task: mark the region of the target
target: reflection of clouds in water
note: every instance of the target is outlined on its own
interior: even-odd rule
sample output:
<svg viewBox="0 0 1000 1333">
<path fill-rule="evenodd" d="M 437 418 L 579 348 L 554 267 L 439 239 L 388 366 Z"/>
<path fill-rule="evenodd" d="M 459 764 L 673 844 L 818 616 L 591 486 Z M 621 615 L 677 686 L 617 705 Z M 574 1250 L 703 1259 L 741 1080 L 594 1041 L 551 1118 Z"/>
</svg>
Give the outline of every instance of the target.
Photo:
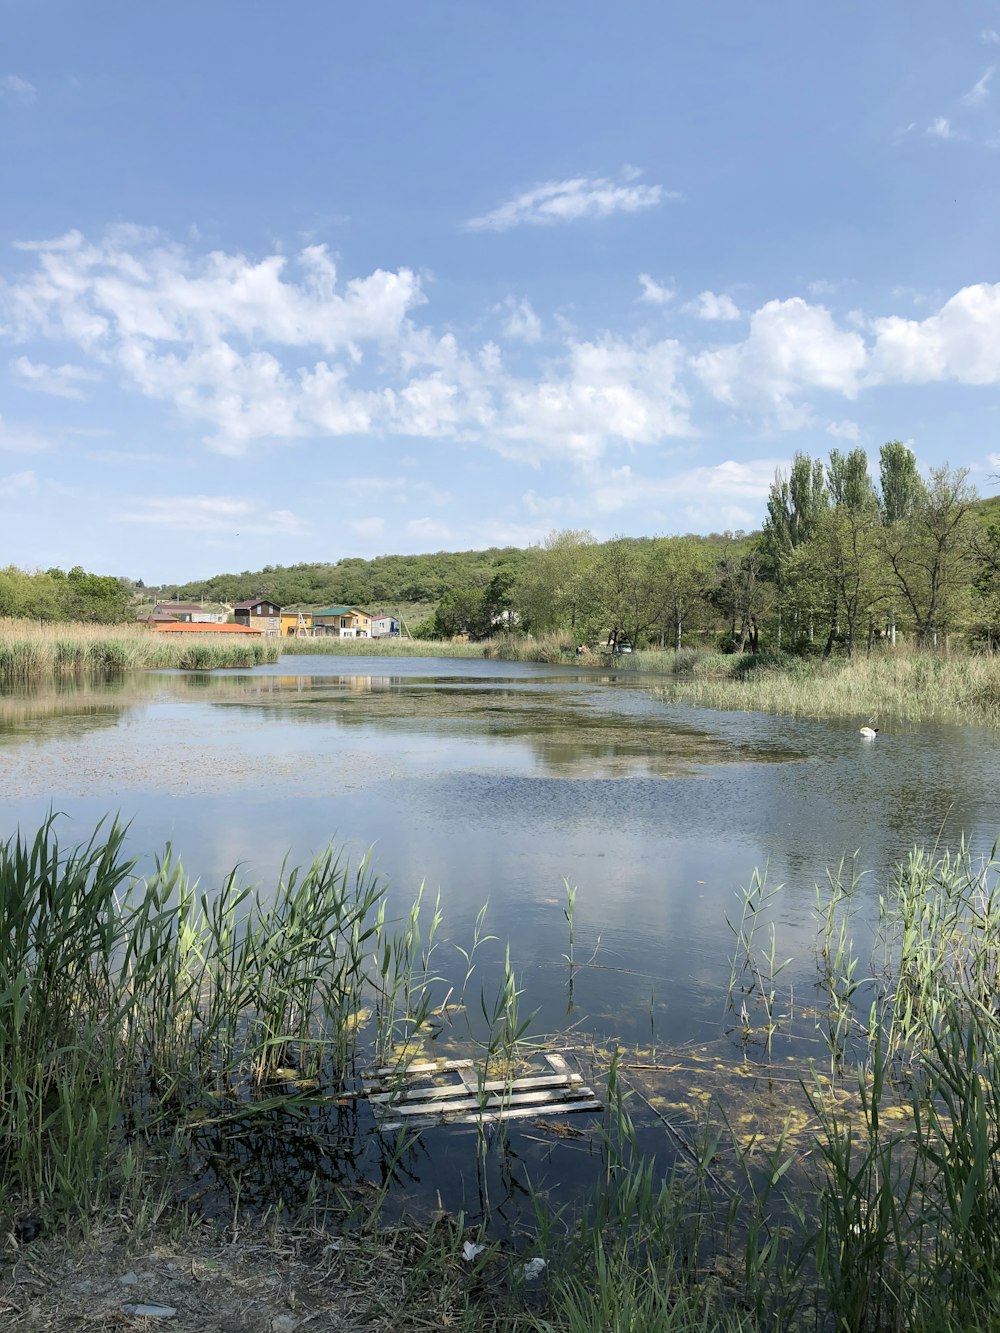
<svg viewBox="0 0 1000 1333">
<path fill-rule="evenodd" d="M 303 865 L 331 841 L 348 844 L 355 862 L 374 843 L 376 869 L 391 879 L 390 908 L 403 912 L 423 879 L 430 899 L 441 888 L 445 935 L 467 946 L 476 913 L 489 900 L 488 930 L 512 941 L 512 957 L 543 1030 L 566 1023 L 564 877 L 577 886 L 576 957 L 586 960 L 600 941 L 596 967 L 577 970 L 574 1013 L 599 1015 L 603 1031 L 638 1040 L 650 1008 L 678 1040 L 721 1025 L 734 937 L 725 920 L 739 920 L 741 886 L 767 864 L 769 884 L 785 886 L 774 902 L 779 954 L 798 960 L 786 977 L 811 978 L 816 884 L 841 857 L 859 849 L 863 910 L 872 911 L 892 865 L 916 842 L 931 844 L 944 821 L 946 843 L 965 831 L 981 846 L 996 834 L 1000 763 L 992 736 L 972 729 L 925 726 L 912 735 L 892 734 L 862 752 L 855 726 L 696 710 L 658 698 L 633 680 L 617 685 L 498 663 L 459 663 L 435 677 L 423 661 L 382 677 L 366 661 L 357 680 L 348 678 L 342 659 L 324 673 L 304 658 L 308 678 L 273 669 L 251 674 L 137 677 L 134 688 L 69 701 L 35 697 L 18 705 L 1 710 L 0 834 L 38 821 L 52 802 L 71 813 L 69 842 L 110 809 L 133 819 L 128 848 L 142 858 L 171 839 L 188 872 L 209 887 L 238 865 L 246 882 L 274 883 L 285 858 Z M 89 710 L 109 708 L 106 728 L 88 729 Z M 457 956 L 444 950 L 441 965 L 459 967 Z"/>
</svg>

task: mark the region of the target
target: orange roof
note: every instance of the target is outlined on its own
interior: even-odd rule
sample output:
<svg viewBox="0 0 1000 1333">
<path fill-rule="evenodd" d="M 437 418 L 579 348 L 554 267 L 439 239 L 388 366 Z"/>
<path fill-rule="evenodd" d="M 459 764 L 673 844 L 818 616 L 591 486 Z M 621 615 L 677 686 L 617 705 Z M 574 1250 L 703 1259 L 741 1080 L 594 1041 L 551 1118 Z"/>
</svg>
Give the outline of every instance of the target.
<svg viewBox="0 0 1000 1333">
<path fill-rule="evenodd" d="M 237 624 L 198 623 L 182 622 L 154 623 L 153 628 L 158 632 L 214 634 L 222 633 L 229 634 L 249 634 L 257 636 L 261 634 L 260 630 Z"/>
</svg>

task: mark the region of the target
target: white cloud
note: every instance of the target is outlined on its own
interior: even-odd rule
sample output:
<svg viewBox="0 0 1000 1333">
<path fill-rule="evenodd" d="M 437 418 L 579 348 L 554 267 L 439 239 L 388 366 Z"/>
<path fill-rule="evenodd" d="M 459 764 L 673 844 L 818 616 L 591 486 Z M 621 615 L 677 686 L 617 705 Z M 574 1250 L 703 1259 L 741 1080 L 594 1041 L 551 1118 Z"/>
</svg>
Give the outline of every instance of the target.
<svg viewBox="0 0 1000 1333">
<path fill-rule="evenodd" d="M 767 458 L 740 462 L 732 460 L 680 470 L 671 474 L 649 477 L 627 465 L 612 469 L 594 468 L 587 472 L 590 495 L 589 504 L 602 512 L 613 513 L 628 509 L 647 513 L 654 508 L 669 513 L 674 524 L 691 524 L 720 530 L 749 526 L 758 521 L 776 470 L 789 466 L 785 458 Z"/>
<path fill-rule="evenodd" d="M 699 354 L 691 362 L 704 384 L 719 401 L 734 406 L 761 406 L 774 411 L 781 429 L 800 429 L 812 420 L 807 410 L 792 401 L 802 392 L 813 389 L 838 392 L 851 399 L 856 396 L 868 355 L 861 334 L 839 329 L 827 309 L 797 298 L 768 302 L 750 317 L 750 333 L 745 340 Z"/>
<path fill-rule="evenodd" d="M 980 39 L 982 43 L 990 45 L 1000 44 L 1000 33 L 992 29 L 983 29 L 980 34 Z"/>
<path fill-rule="evenodd" d="M 26 470 L 0 477 L 0 498 L 9 499 L 20 495 L 31 494 L 37 491 L 38 481 L 35 472 L 30 470 Z"/>
<path fill-rule="evenodd" d="M 580 177 L 567 180 L 547 182 L 516 196 L 485 215 L 469 220 L 466 225 L 468 229 L 503 231 L 524 224 L 545 225 L 588 218 L 601 219 L 620 213 L 631 213 L 658 205 L 664 197 L 677 197 L 664 191 L 661 186 L 636 184 L 632 176 L 626 184 L 618 184 L 605 177 Z"/>
<path fill-rule="evenodd" d="M 304 531 L 307 524 L 286 509 L 266 510 L 256 501 L 232 497 L 196 495 L 182 495 L 174 497 L 144 497 L 134 500 L 131 508 L 119 510 L 115 516 L 119 521 L 158 526 L 175 531 L 238 536 L 251 534 L 256 535 L 298 534 Z"/>
<path fill-rule="evenodd" d="M 702 291 L 696 299 L 685 304 L 684 311 L 706 321 L 732 321 L 741 318 L 741 312 L 731 297 L 726 294 L 716 294 L 710 291 Z"/>
<path fill-rule="evenodd" d="M 872 322 L 876 337 L 870 379 L 871 383 L 926 383 L 949 379 L 968 384 L 990 384 L 1000 382 L 1000 284 L 974 284 L 962 289 L 947 301 L 938 312 L 921 321 L 894 316 Z"/>
<path fill-rule="evenodd" d="M 925 132 L 927 136 L 943 141 L 954 139 L 958 137 L 947 117 L 939 116 L 929 123 Z"/>
<path fill-rule="evenodd" d="M 11 368 L 23 386 L 54 396 L 73 399 L 82 399 L 84 395 L 81 385 L 94 381 L 97 377 L 95 373 L 77 365 L 66 364 L 57 367 L 31 361 L 25 355 L 11 361 Z"/>
<path fill-rule="evenodd" d="M 37 89 L 27 80 L 15 74 L 0 75 L 0 94 L 9 94 L 14 96 L 26 105 L 32 105 L 37 99 Z"/>
<path fill-rule="evenodd" d="M 965 106 L 979 106 L 989 98 L 989 84 L 995 72 L 995 67 L 989 67 L 978 81 L 962 96 L 961 101 Z"/>
<path fill-rule="evenodd" d="M 491 431 L 503 453 L 533 461 L 545 456 L 583 461 L 601 456 L 611 440 L 637 446 L 691 433 L 688 396 L 678 380 L 684 357 L 680 344 L 672 339 L 646 346 L 608 337 L 590 342 L 568 342 L 566 363 L 537 381 L 523 381 L 507 385 Z"/>
<path fill-rule="evenodd" d="M 520 340 L 530 344 L 539 342 L 542 337 L 542 324 L 527 298 L 518 302 L 511 296 L 505 304 L 508 316 L 504 324 L 504 331 L 508 338 Z"/>
<path fill-rule="evenodd" d="M 659 283 L 648 274 L 642 272 L 639 276 L 639 281 L 643 289 L 639 300 L 654 304 L 666 304 L 673 300 L 676 295 L 675 291 Z"/>
<path fill-rule="evenodd" d="M 851 420 L 842 420 L 829 423 L 826 428 L 826 433 L 836 438 L 852 441 L 858 441 L 860 437 L 860 430 L 858 424 Z"/>
</svg>

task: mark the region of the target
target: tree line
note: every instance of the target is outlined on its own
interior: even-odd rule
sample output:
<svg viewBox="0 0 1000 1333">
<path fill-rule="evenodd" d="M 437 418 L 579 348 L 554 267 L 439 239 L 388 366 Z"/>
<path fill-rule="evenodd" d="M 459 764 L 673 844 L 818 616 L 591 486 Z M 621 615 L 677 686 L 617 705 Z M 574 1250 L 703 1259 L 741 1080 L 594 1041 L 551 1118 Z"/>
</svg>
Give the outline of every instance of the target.
<svg viewBox="0 0 1000 1333">
<path fill-rule="evenodd" d="M 618 536 L 600 543 L 587 531 L 563 530 L 529 549 L 509 548 L 274 566 L 148 590 L 131 581 L 74 569 L 27 573 L 12 566 L 0 571 L 0 615 L 44 620 L 127 621 L 135 616 L 137 596 L 232 602 L 265 592 L 283 605 L 351 604 L 373 611 L 418 606 L 416 633 L 423 637 L 487 637 L 500 633 L 559 633 L 580 644 L 713 645 L 736 651 L 772 649 L 847 655 L 903 632 L 923 647 L 957 632 L 994 647 L 1000 640 L 1000 500 L 979 501 L 964 469 L 937 468 L 922 476 L 907 445 L 892 440 L 882 447 L 875 470 L 863 449 L 832 450 L 825 460 L 797 452 L 787 473 L 778 472 L 768 494 L 765 522 L 759 532 L 637 538 Z"/>
<path fill-rule="evenodd" d="M 948 634 L 963 633 L 993 647 L 1000 639 L 1000 524 L 995 506 L 980 502 L 965 469 L 938 468 L 921 477 L 912 451 L 897 440 L 881 448 L 876 482 L 865 450 L 831 451 L 826 461 L 797 452 L 787 475 L 779 471 L 769 491 L 766 520 L 760 533 L 595 541 L 587 531 L 554 532 L 516 571 L 500 564 L 489 581 L 450 589 L 421 630 L 428 636 L 465 632 L 476 638 L 506 630 L 567 633 L 582 643 L 627 641 L 674 647 L 715 637 L 719 647 L 740 652 L 767 648 L 829 655 L 836 649 L 847 654 L 905 632 L 919 647 L 936 646 Z"/>
<path fill-rule="evenodd" d="M 57 568 L 29 573 L 14 566 L 0 568 L 0 618 L 8 617 L 44 621 L 71 621 L 97 623 L 123 623 L 135 618 L 132 581 L 126 579 L 90 573 L 78 565 L 67 572 Z"/>
</svg>

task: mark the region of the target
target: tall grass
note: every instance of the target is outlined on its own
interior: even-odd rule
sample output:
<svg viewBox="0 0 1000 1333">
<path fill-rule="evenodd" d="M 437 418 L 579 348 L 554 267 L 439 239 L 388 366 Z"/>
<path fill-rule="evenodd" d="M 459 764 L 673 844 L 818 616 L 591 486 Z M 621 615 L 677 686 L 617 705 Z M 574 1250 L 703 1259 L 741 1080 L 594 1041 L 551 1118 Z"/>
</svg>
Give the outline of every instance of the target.
<svg viewBox="0 0 1000 1333">
<path fill-rule="evenodd" d="M 286 654 L 326 655 L 333 656 L 483 658 L 485 646 L 481 643 L 466 643 L 447 640 L 418 640 L 388 636 L 366 639 L 342 639 L 332 636 L 291 637 L 281 640 L 281 651 Z"/>
<path fill-rule="evenodd" d="M 850 863 L 832 872 L 817 898 L 815 1030 L 838 1077 L 805 1079 L 813 1123 L 803 1138 L 779 1130 L 770 1147 L 740 1141 L 707 1119 L 669 1166 L 658 1165 L 635 1126 L 636 1100 L 611 1056 L 598 1178 L 589 1201 L 572 1217 L 540 1211 L 539 1237 L 553 1275 L 547 1305 L 534 1316 L 537 1328 L 568 1330 L 806 1329 L 871 1333 L 1000 1327 L 1000 1036 L 996 997 L 1000 980 L 1000 862 L 960 850 L 951 855 L 916 852 L 897 870 L 861 947 L 854 941 L 856 883 Z M 210 1128 L 220 1142 L 274 1116 L 283 1124 L 345 1105 L 363 1132 L 355 1065 L 361 1056 L 391 1062 L 412 1052 L 445 984 L 434 967 L 441 921 L 439 904 L 417 901 L 403 922 L 388 921 L 384 888 L 366 862 L 353 869 L 330 851 L 265 891 L 230 878 L 212 894 L 190 883 L 168 851 L 143 880 L 125 853 L 123 827 L 107 823 L 85 845 L 64 851 L 51 818 L 31 837 L 17 836 L 0 846 L 0 1198 L 5 1214 L 29 1206 L 50 1214 L 138 1205 L 171 1172 L 191 1171 L 196 1137 Z M 746 1028 L 768 1041 L 790 1008 L 771 922 L 780 912 L 780 893 L 756 875 L 733 925 L 737 943 L 731 980 Z M 527 1030 L 508 950 L 496 1001 L 481 1000 L 483 1066 L 509 1067 Z M 481 914 L 466 962 L 463 998 L 483 936 Z"/>
<path fill-rule="evenodd" d="M 247 887 L 231 877 L 213 894 L 192 885 L 168 852 L 141 881 L 123 850 L 125 831 L 117 822 L 97 830 L 86 845 L 64 852 L 51 817 L 32 839 L 16 836 L 0 846 L 0 1196 L 8 1205 L 84 1213 L 117 1190 L 146 1188 L 144 1174 L 168 1159 L 183 1171 L 195 1127 L 243 1123 L 279 1108 L 290 1116 L 313 1093 L 333 1101 L 349 1092 L 358 1042 L 375 1042 L 383 1057 L 426 1016 L 430 980 L 421 966 L 414 915 L 402 936 L 384 917 L 384 888 L 365 861 L 354 871 L 328 851 L 303 871 L 291 870 L 270 890 Z M 363 1029 L 373 996 L 378 1007 L 375 1035 Z"/>
<path fill-rule="evenodd" d="M 277 662 L 282 648 L 278 640 L 248 639 L 241 636 L 221 642 L 217 636 L 175 636 L 160 634 L 141 626 L 107 626 L 75 624 L 40 625 L 33 622 L 0 620 L 0 687 L 17 688 L 43 679 L 57 679 L 89 671 L 109 677 L 134 669 L 183 669 L 240 668 Z"/>
</svg>

